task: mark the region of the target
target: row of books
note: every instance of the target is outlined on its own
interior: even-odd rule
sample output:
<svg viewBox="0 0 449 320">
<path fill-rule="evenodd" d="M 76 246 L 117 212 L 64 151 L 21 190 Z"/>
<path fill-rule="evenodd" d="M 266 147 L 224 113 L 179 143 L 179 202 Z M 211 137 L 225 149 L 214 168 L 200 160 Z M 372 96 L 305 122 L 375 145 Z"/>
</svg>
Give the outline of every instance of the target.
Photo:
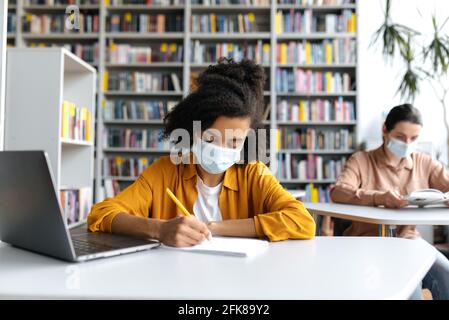
<svg viewBox="0 0 449 320">
<path fill-rule="evenodd" d="M 195 33 L 240 33 L 255 32 L 259 31 L 254 13 L 242 14 L 219 15 L 211 13 L 212 14 L 193 14 L 191 18 L 191 31 Z"/>
<path fill-rule="evenodd" d="M 159 158 L 154 156 L 146 157 L 128 157 L 116 156 L 114 157 L 108 157 L 104 159 L 103 166 L 103 173 L 105 176 L 124 177 L 137 177 L 151 164 Z"/>
<path fill-rule="evenodd" d="M 177 5 L 181 5 L 185 4 L 185 0 L 104 0 L 106 5 L 106 6 L 125 5 L 137 5 L 156 6 L 160 6 Z"/>
<path fill-rule="evenodd" d="M 344 39 L 325 40 L 320 42 L 300 41 L 290 41 L 287 43 L 278 43 L 276 48 L 277 52 L 277 63 L 282 64 L 290 63 L 305 64 L 331 64 L 356 63 L 356 41 L 353 39 L 346 38 Z"/>
<path fill-rule="evenodd" d="M 191 0 L 191 4 L 196 5 L 242 5 L 261 6 L 266 6 L 270 5 L 270 4 L 269 0 Z"/>
<path fill-rule="evenodd" d="M 333 72 L 329 71 L 323 72 L 319 71 L 305 70 L 298 68 L 293 69 L 277 68 L 276 71 L 276 90 L 279 92 L 315 93 L 344 93 L 353 90 L 352 81 L 349 73 Z"/>
<path fill-rule="evenodd" d="M 232 58 L 236 61 L 240 61 L 244 58 L 252 60 L 259 64 L 270 64 L 270 43 L 263 43 L 262 40 L 258 40 L 257 43 L 251 44 L 246 42 L 242 43 L 234 43 L 230 42 L 218 43 L 203 43 L 196 39 L 192 44 L 192 52 L 190 55 L 192 63 L 214 63 L 221 57 L 225 57 Z"/>
<path fill-rule="evenodd" d="M 60 202 L 62 210 L 67 221 L 68 225 L 86 220 L 88 214 L 92 205 L 92 190 L 89 186 L 84 188 L 72 189 L 66 189 L 60 190 Z"/>
<path fill-rule="evenodd" d="M 85 107 L 76 107 L 75 103 L 67 101 L 63 101 L 62 107 L 61 120 L 61 138 L 70 139 L 80 141 L 91 141 L 92 136 L 92 132 L 91 123 L 92 117 L 91 113 L 89 109 Z"/>
<path fill-rule="evenodd" d="M 79 13 L 79 29 L 75 30 L 71 30 L 67 29 L 65 23 L 66 19 L 66 15 L 56 14 L 51 14 L 53 15 L 45 14 L 41 15 L 27 14 L 23 16 L 23 31 L 32 33 L 36 34 L 57 33 L 70 32 L 91 33 L 95 33 L 99 31 L 99 18 L 98 14 L 93 15 L 89 14 L 85 14 Z"/>
<path fill-rule="evenodd" d="M 145 46 L 132 46 L 128 44 L 116 44 L 110 41 L 108 49 L 108 61 L 112 63 L 140 63 L 163 62 L 183 62 L 183 45 L 176 43 L 168 43 L 164 42 L 159 44 L 153 44 Z"/>
<path fill-rule="evenodd" d="M 305 122 L 314 121 L 332 121 L 343 122 L 356 120 L 354 101 L 347 101 L 340 97 L 332 101 L 320 99 L 312 100 L 300 100 L 296 102 L 281 100 L 277 106 L 277 120 L 280 121 Z"/>
<path fill-rule="evenodd" d="M 278 0 L 278 4 L 287 4 L 303 6 L 312 6 L 310 5 L 319 6 L 330 5 L 335 6 L 351 4 L 355 4 L 354 3 L 355 0 Z"/>
<path fill-rule="evenodd" d="M 112 100 L 106 101 L 106 106 L 103 112 L 105 120 L 146 120 L 163 119 L 167 114 L 177 103 L 177 101 L 161 101 L 163 100 L 148 101 Z"/>
<path fill-rule="evenodd" d="M 162 150 L 168 150 L 168 141 L 162 138 L 162 129 L 153 128 L 145 129 L 135 129 L 111 128 L 107 128 L 104 132 L 104 139 L 105 147 L 134 148 L 140 149 L 155 148 Z"/>
<path fill-rule="evenodd" d="M 335 14 L 313 14 L 312 9 L 300 10 L 291 9 L 287 11 L 278 10 L 276 14 L 275 19 L 275 29 L 277 34 L 286 33 L 309 33 L 313 32 L 334 33 L 348 32 L 349 33 L 355 33 L 356 29 L 356 15 L 354 11 L 346 9 L 342 11 L 341 15 Z"/>
<path fill-rule="evenodd" d="M 57 5 L 98 5 L 100 0 L 25 0 L 25 5 L 46 5 L 50 6 Z"/>
<path fill-rule="evenodd" d="M 121 187 L 118 180 L 110 179 L 104 179 L 104 185 L 103 189 L 104 191 L 104 196 L 107 198 L 114 197 L 121 192 Z"/>
<path fill-rule="evenodd" d="M 307 184 L 305 188 L 306 194 L 306 198 L 305 196 L 304 202 L 311 202 L 315 203 L 322 202 L 331 202 L 330 193 L 332 187 L 331 185 L 325 186 L 321 186 L 317 187 L 315 184 L 311 183 L 312 184 Z"/>
<path fill-rule="evenodd" d="M 17 26 L 16 21 L 16 15 L 17 14 L 8 12 L 7 19 L 7 31 L 8 33 L 12 33 L 16 31 Z"/>
<path fill-rule="evenodd" d="M 314 150 L 349 150 L 353 148 L 354 142 L 354 134 L 347 129 L 317 129 L 311 128 L 305 129 L 285 128 L 277 129 L 277 145 L 278 149 L 291 149 Z"/>
<path fill-rule="evenodd" d="M 176 73 L 158 72 L 132 72 L 125 71 L 121 72 L 115 72 L 105 73 L 107 80 L 107 86 L 104 90 L 119 91 L 147 92 L 162 91 L 172 91 L 181 92 L 181 86 L 179 78 Z"/>
<path fill-rule="evenodd" d="M 70 51 L 85 61 L 89 63 L 99 63 L 99 47 L 98 43 L 90 44 L 72 43 L 60 44 L 52 43 L 54 44 L 49 43 L 45 43 L 39 42 L 41 43 L 30 42 L 27 47 L 63 47 Z"/>
<path fill-rule="evenodd" d="M 321 156 L 309 154 L 306 158 L 301 158 L 297 156 L 287 153 L 285 154 L 278 154 L 278 169 L 277 176 L 281 179 L 318 180 L 328 179 L 329 180 L 336 180 L 341 173 L 347 159 L 344 157 L 337 159 L 325 159 Z"/>
<path fill-rule="evenodd" d="M 126 12 L 122 14 L 111 14 L 107 19 L 107 30 L 111 32 L 139 32 L 143 33 L 148 32 L 179 32 L 183 31 L 183 15 L 177 14 L 146 14 Z"/>
</svg>

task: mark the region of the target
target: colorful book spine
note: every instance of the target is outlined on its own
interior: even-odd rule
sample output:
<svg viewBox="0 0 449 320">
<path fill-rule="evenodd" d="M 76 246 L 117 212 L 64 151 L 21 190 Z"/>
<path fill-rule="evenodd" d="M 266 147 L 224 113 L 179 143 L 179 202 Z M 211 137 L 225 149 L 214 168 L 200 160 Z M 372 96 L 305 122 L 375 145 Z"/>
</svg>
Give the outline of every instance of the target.
<svg viewBox="0 0 449 320">
<path fill-rule="evenodd" d="M 89 186 L 84 188 L 74 189 L 64 189 L 60 190 L 60 200 L 61 208 L 67 221 L 68 225 L 73 224 L 79 222 L 85 221 L 92 205 L 92 190 Z"/>
<path fill-rule="evenodd" d="M 354 146 L 354 136 L 353 132 L 347 129 L 321 129 L 309 128 L 305 129 L 281 128 L 278 131 L 280 149 L 312 150 L 341 150 L 339 151 L 351 150 Z"/>
<path fill-rule="evenodd" d="M 166 32 L 179 32 L 183 31 L 183 15 L 179 14 L 150 14 L 126 12 L 124 13 L 110 14 L 107 18 L 107 30 L 110 32 L 138 32 L 142 33 L 153 32 L 161 33 Z"/>
<path fill-rule="evenodd" d="M 356 15 L 354 11 L 349 9 L 345 9 L 341 11 L 341 14 L 314 14 L 312 9 L 299 10 L 291 9 L 287 10 L 278 10 L 275 17 L 275 25 L 277 34 L 284 33 L 305 33 L 303 34 L 314 33 L 355 33 L 356 29 Z"/>
<path fill-rule="evenodd" d="M 153 100 L 155 101 L 140 101 L 124 100 L 118 99 L 120 100 L 107 101 L 106 106 L 103 112 L 104 118 L 106 120 L 162 120 L 177 103 L 177 101 Z"/>
<path fill-rule="evenodd" d="M 254 13 L 245 14 L 225 14 L 227 15 L 219 14 L 193 14 L 191 17 L 191 31 L 195 33 L 242 33 L 264 31 L 259 29 Z"/>
<path fill-rule="evenodd" d="M 308 180 L 336 180 L 341 173 L 346 161 L 346 157 L 327 159 L 321 156 L 310 154 L 305 157 L 304 156 L 292 155 L 289 153 L 280 153 L 278 156 L 278 169 L 277 176 L 281 179 L 295 179 L 307 181 Z"/>
<path fill-rule="evenodd" d="M 163 91 L 172 91 L 181 92 L 181 86 L 179 77 L 177 73 L 155 72 L 131 72 L 126 71 L 122 72 L 114 72 L 106 73 L 107 83 L 106 90 L 142 92 Z"/>
<path fill-rule="evenodd" d="M 345 38 L 343 39 L 325 40 L 317 42 L 303 41 L 293 41 L 278 43 L 276 49 L 278 64 L 329 64 L 348 64 L 356 62 L 356 44 L 355 39 Z"/>
<path fill-rule="evenodd" d="M 91 123 L 92 119 L 90 110 L 85 107 L 80 108 L 76 107 L 74 103 L 67 101 L 63 101 L 62 107 L 61 118 L 61 138 L 73 140 L 77 141 L 81 141 L 90 142 L 92 138 L 92 134 Z"/>
<path fill-rule="evenodd" d="M 278 92 L 291 92 L 312 94 L 315 93 L 344 93 L 349 92 L 355 89 L 353 86 L 353 81 L 350 74 L 345 72 L 317 71 L 307 70 L 296 68 L 294 69 L 278 68 L 276 70 L 276 88 Z"/>
<path fill-rule="evenodd" d="M 111 177 L 137 177 L 151 164 L 159 158 L 157 157 L 127 157 L 117 156 L 115 157 L 108 157 L 104 159 L 103 166 L 103 175 Z"/>
<path fill-rule="evenodd" d="M 329 122 L 327 121 L 345 122 L 354 121 L 356 118 L 354 101 L 347 101 L 340 97 L 334 101 L 321 99 L 311 100 L 301 100 L 293 102 L 294 101 L 281 100 L 277 106 L 277 120 L 281 121 L 302 122 L 319 121 Z"/>
<path fill-rule="evenodd" d="M 201 42 L 200 40 L 194 40 L 191 45 L 192 51 L 190 55 L 192 63 L 215 63 L 222 57 L 233 58 L 236 62 L 240 61 L 244 58 L 252 60 L 259 64 L 270 64 L 270 44 L 262 42 L 262 40 L 258 40 L 256 44 L 242 43 L 234 43 L 230 42 L 220 43 Z"/>
<path fill-rule="evenodd" d="M 151 128 L 147 129 L 133 129 L 111 128 L 107 128 L 104 132 L 104 139 L 103 139 L 105 148 L 111 147 L 126 148 L 147 149 L 149 148 L 163 150 L 168 150 L 169 145 L 167 140 L 163 139 L 162 133 L 162 129 Z"/>
<path fill-rule="evenodd" d="M 134 46 L 127 44 L 116 44 L 111 41 L 108 48 L 108 61 L 112 63 L 122 64 L 131 63 L 141 63 L 164 62 L 183 62 L 183 45 L 176 43 L 164 43 L 142 47 Z"/>
<path fill-rule="evenodd" d="M 37 15 L 28 13 L 23 16 L 23 32 L 29 32 L 35 34 L 60 33 L 65 33 L 74 32 L 73 30 L 67 29 L 65 24 L 66 16 L 62 14 L 47 14 Z M 98 14 L 87 14 L 79 13 L 79 29 L 76 30 L 76 32 L 81 33 L 94 33 L 99 32 L 99 18 Z"/>
</svg>

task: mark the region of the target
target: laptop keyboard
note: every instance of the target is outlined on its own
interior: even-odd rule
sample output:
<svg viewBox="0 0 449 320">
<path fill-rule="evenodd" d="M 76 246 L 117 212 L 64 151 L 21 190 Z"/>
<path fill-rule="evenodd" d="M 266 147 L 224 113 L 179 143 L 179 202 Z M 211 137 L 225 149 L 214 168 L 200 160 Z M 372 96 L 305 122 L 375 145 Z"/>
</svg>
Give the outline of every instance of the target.
<svg viewBox="0 0 449 320">
<path fill-rule="evenodd" d="M 93 243 L 80 239 L 72 238 L 72 242 L 76 253 L 78 255 L 84 255 L 101 252 L 113 250 L 117 249 L 116 247 L 108 246 L 109 245 L 97 244 Z"/>
</svg>

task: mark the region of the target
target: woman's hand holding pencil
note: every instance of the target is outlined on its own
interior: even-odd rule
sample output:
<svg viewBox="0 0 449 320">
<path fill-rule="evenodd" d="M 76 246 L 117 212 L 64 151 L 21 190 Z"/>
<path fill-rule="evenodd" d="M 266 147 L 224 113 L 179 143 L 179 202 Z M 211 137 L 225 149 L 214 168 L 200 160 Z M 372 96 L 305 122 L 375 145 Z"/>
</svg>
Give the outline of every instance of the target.
<svg viewBox="0 0 449 320">
<path fill-rule="evenodd" d="M 172 192 L 167 187 L 166 192 L 184 215 L 173 219 L 168 220 L 161 224 L 160 231 L 160 235 L 159 239 L 165 244 L 167 245 L 180 247 L 191 246 L 198 244 L 205 240 L 211 239 L 211 232 L 203 222 L 197 219 L 192 215 L 188 211 Z"/>
</svg>

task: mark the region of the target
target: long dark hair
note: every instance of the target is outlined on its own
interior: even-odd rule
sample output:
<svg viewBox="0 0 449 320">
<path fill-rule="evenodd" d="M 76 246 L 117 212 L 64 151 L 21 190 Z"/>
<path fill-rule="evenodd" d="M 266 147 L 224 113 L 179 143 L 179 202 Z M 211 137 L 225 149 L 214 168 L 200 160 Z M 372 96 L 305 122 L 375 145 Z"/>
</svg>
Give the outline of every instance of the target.
<svg viewBox="0 0 449 320">
<path fill-rule="evenodd" d="M 411 104 L 404 104 L 393 107 L 388 114 L 385 121 L 385 126 L 388 133 L 395 128 L 396 124 L 403 121 L 410 122 L 414 124 L 423 125 L 422 118 L 420 111 Z"/>
</svg>

